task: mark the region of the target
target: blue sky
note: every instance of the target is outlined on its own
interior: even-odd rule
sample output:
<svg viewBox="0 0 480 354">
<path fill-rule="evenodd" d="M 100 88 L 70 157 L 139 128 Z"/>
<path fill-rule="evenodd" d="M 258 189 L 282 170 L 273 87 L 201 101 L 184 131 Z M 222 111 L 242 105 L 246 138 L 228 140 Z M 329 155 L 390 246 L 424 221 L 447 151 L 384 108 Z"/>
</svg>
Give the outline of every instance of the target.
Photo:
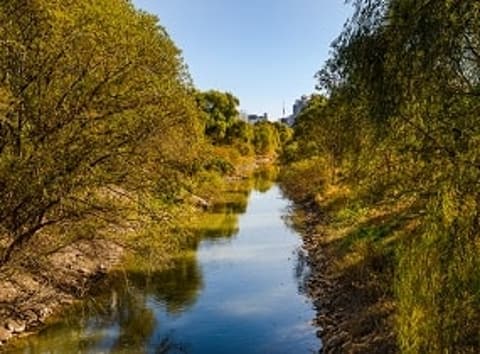
<svg viewBox="0 0 480 354">
<path fill-rule="evenodd" d="M 313 77 L 327 59 L 331 43 L 341 31 L 344 23 L 351 13 L 351 7 L 344 4 L 344 0 L 165 0 L 132 0 L 136 6 L 158 16 L 177 45 L 182 51 L 196 86 L 202 90 L 215 89 L 231 92 L 241 100 L 241 108 L 249 113 L 259 113 L 268 112 L 271 120 L 280 117 L 282 113 L 282 105 L 285 100 L 287 114 L 291 112 L 291 106 L 296 98 L 314 91 L 315 81 Z"/>
</svg>

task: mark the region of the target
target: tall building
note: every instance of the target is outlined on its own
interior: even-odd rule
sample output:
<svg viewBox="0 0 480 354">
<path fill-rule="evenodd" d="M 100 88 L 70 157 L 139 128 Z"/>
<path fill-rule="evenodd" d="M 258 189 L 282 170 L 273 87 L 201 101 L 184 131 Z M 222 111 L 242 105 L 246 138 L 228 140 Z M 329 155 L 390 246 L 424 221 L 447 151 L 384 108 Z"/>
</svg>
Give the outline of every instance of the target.
<svg viewBox="0 0 480 354">
<path fill-rule="evenodd" d="M 310 99 L 310 97 L 304 94 L 301 98 L 297 99 L 293 105 L 292 110 L 292 114 L 288 116 L 285 116 L 285 108 L 283 108 L 283 113 L 284 117 L 280 119 L 281 122 L 291 126 L 295 123 L 296 119 L 303 109 L 307 106 L 308 102 Z"/>
<path fill-rule="evenodd" d="M 293 106 L 293 116 L 297 117 L 300 112 L 305 108 L 308 103 L 309 97 L 305 95 L 304 94 L 301 98 L 296 100 Z"/>
</svg>

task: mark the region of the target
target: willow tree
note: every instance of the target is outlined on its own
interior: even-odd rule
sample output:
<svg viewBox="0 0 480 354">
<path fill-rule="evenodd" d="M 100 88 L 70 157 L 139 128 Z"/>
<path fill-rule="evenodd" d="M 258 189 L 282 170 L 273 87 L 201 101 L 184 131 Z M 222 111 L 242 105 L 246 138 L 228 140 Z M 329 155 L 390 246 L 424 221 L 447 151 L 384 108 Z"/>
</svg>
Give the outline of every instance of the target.
<svg viewBox="0 0 480 354">
<path fill-rule="evenodd" d="M 59 223 L 81 220 L 84 215 L 97 214 L 106 211 L 94 203 L 101 189 L 114 186 L 138 192 L 154 190 L 173 169 L 188 173 L 189 149 L 196 141 L 198 130 L 195 105 L 191 98 L 190 82 L 178 50 L 156 18 L 134 9 L 130 2 L 121 0 L 52 1 L 38 0 L 5 0 L 0 3 L 0 197 L 0 236 L 5 247 L 0 263 L 8 261 L 14 252 L 45 227 Z"/>
<path fill-rule="evenodd" d="M 357 171 L 347 170 L 355 158 L 363 176 L 362 185 L 388 199 L 403 195 L 415 199 L 422 212 L 418 217 L 419 225 L 398 253 L 398 265 L 395 289 L 398 303 L 397 328 L 400 347 L 406 352 L 476 352 L 480 346 L 479 325 L 480 318 L 479 275 L 480 192 L 478 183 L 480 176 L 480 3 L 474 0 L 458 1 L 402 0 L 356 0 L 356 12 L 334 45 L 332 58 L 318 75 L 320 87 L 328 92 L 331 105 L 340 103 L 343 113 L 326 115 L 327 122 L 318 121 L 339 136 L 338 142 L 351 154 L 347 156 L 346 173 L 358 175 Z M 347 117 L 352 126 L 337 130 L 332 122 Z M 352 141 L 360 142 L 356 148 L 352 148 Z"/>
</svg>

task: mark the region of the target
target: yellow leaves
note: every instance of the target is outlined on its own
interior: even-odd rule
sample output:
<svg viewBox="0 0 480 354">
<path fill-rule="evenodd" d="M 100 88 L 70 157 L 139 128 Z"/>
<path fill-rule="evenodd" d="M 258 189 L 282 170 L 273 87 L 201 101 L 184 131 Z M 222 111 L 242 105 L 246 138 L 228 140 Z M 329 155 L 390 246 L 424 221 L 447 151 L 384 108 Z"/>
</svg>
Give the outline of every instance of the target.
<svg viewBox="0 0 480 354">
<path fill-rule="evenodd" d="M 4 139 L 5 129 L 0 130 L 0 200 L 0 226 L 13 231 L 38 226 L 39 214 L 54 219 L 60 215 L 72 215 L 78 222 L 86 213 L 77 197 L 87 190 L 95 191 L 112 184 L 139 192 L 150 193 L 156 181 L 162 178 L 167 186 L 172 178 L 182 174 L 195 153 L 196 141 L 200 135 L 197 111 L 177 48 L 164 31 L 160 31 L 154 18 L 135 10 L 130 3 L 122 0 L 49 1 L 39 0 L 24 2 L 26 7 L 22 8 L 20 2 L 5 0 L 0 7 L 1 28 L 0 75 L 5 85 L 0 88 L 0 128 L 8 112 L 14 121 L 8 131 L 9 139 Z M 112 211 L 100 207 L 97 211 L 103 217 Z M 5 5 L 14 10 L 4 13 Z M 3 38 L 5 32 L 10 36 Z"/>
<path fill-rule="evenodd" d="M 0 87 L 0 120 L 4 120 L 6 114 L 11 108 L 14 104 L 16 100 L 9 89 L 5 87 Z"/>
</svg>

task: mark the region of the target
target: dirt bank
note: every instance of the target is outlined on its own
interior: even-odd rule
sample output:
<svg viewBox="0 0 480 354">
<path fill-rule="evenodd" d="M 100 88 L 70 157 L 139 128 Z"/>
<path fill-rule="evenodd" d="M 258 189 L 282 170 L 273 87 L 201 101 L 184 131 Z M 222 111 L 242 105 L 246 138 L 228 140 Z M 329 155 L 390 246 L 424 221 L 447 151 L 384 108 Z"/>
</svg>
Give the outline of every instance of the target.
<svg viewBox="0 0 480 354">
<path fill-rule="evenodd" d="M 62 308 L 87 295 L 94 285 L 117 264 L 120 262 L 123 252 L 123 248 L 115 243 L 101 239 L 77 241 L 56 251 L 40 262 L 36 262 L 34 258 L 23 261 L 20 265 L 3 267 L 0 271 L 0 347 L 13 338 L 33 333 L 43 326 L 47 320 L 60 312 Z"/>
<path fill-rule="evenodd" d="M 318 333 L 324 344 L 323 353 L 397 353 L 392 328 L 393 307 L 392 294 L 382 286 L 384 271 L 381 259 L 372 259 L 367 263 L 353 265 L 347 268 L 339 266 L 339 255 L 338 240 L 327 227 L 330 221 L 327 215 L 323 214 L 313 202 L 303 204 L 297 207 L 295 224 L 300 228 L 304 238 L 304 246 L 307 251 L 312 272 L 308 284 L 308 292 L 312 299 L 317 310 L 316 324 L 319 328 Z"/>
</svg>

